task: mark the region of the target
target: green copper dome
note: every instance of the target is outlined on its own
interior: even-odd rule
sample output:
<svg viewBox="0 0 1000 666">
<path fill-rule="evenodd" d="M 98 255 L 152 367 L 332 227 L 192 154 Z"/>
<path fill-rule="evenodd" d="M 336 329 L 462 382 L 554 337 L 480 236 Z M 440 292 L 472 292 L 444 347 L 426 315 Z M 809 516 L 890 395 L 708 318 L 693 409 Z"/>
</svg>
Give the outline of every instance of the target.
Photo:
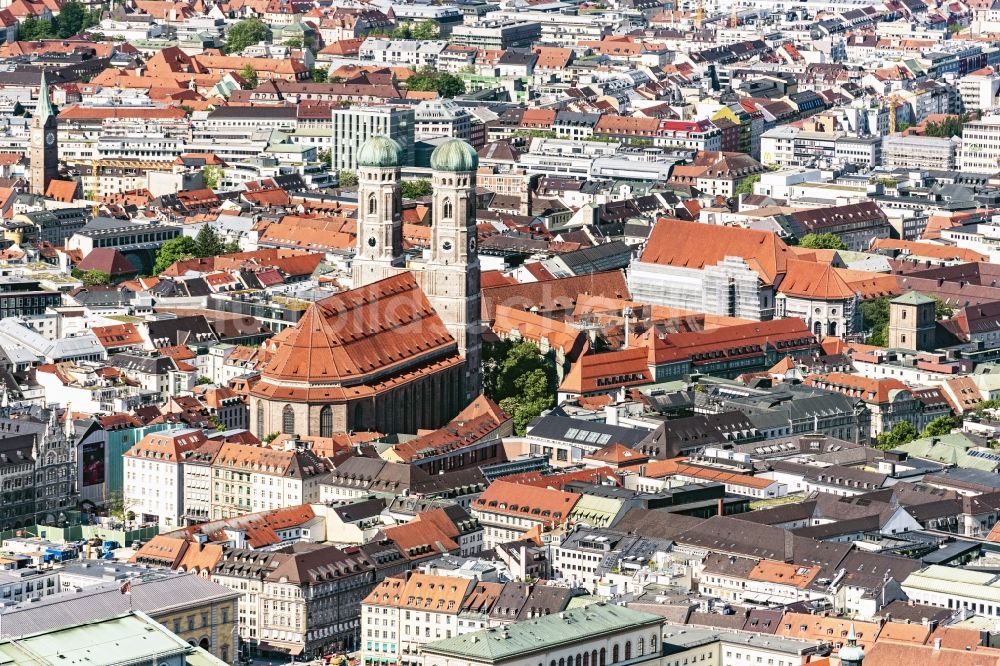
<svg viewBox="0 0 1000 666">
<path fill-rule="evenodd" d="M 404 152 L 399 143 L 390 137 L 384 136 L 376 136 L 367 140 L 361 147 L 358 153 L 357 162 L 360 167 L 398 167 L 402 165 Z"/>
<path fill-rule="evenodd" d="M 430 165 L 433 171 L 456 172 L 468 172 L 475 171 L 478 167 L 478 155 L 475 149 L 468 143 L 460 139 L 451 139 L 444 142 L 434 149 L 430 159 Z"/>
</svg>

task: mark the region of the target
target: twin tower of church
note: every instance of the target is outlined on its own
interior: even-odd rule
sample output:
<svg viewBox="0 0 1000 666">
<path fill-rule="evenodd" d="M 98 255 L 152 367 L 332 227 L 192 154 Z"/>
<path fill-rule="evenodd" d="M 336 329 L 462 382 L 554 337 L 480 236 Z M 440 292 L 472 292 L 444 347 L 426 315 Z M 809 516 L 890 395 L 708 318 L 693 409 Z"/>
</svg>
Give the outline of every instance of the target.
<svg viewBox="0 0 1000 666">
<path fill-rule="evenodd" d="M 477 251 L 476 208 L 476 172 L 478 168 L 478 155 L 471 145 L 459 139 L 451 139 L 439 145 L 432 153 L 430 162 L 433 188 L 431 244 L 422 261 L 407 261 L 403 249 L 402 198 L 400 188 L 400 171 L 405 152 L 398 142 L 386 136 L 376 136 L 365 142 L 358 153 L 358 199 L 356 255 L 352 265 L 353 287 L 358 288 L 407 270 L 412 272 L 417 283 L 457 344 L 459 352 L 466 359 L 468 387 L 478 394 L 480 354 L 480 270 Z"/>
</svg>

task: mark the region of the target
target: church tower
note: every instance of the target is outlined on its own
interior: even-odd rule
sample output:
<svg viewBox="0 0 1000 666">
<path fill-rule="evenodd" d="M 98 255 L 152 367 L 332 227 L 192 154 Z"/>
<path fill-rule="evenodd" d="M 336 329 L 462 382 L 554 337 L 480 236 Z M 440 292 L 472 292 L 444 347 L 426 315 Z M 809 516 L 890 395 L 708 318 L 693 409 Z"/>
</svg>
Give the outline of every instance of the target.
<svg viewBox="0 0 1000 666">
<path fill-rule="evenodd" d="M 404 153 L 402 147 L 394 140 L 385 136 L 376 136 L 365 142 L 358 153 L 358 202 L 356 251 L 352 266 L 353 287 L 358 288 L 386 278 L 399 272 L 405 262 L 402 247 L 402 233 L 400 171 Z"/>
<path fill-rule="evenodd" d="M 459 352 L 466 358 L 465 398 L 474 399 L 480 392 L 480 270 L 476 240 L 476 171 L 478 167 L 478 155 L 471 145 L 459 139 L 451 139 L 439 145 L 432 153 L 430 163 L 433 173 L 433 222 L 430 251 L 422 286 L 430 302 L 458 344 Z"/>
<path fill-rule="evenodd" d="M 30 127 L 30 184 L 31 192 L 38 195 L 44 195 L 50 181 L 57 176 L 58 158 L 57 129 L 57 119 L 51 101 L 44 71 L 41 76 L 38 99 Z"/>
<path fill-rule="evenodd" d="M 838 654 L 841 666 L 862 666 L 865 655 L 864 650 L 858 645 L 854 625 L 852 622 L 847 639 L 847 644 L 841 648 Z"/>
</svg>

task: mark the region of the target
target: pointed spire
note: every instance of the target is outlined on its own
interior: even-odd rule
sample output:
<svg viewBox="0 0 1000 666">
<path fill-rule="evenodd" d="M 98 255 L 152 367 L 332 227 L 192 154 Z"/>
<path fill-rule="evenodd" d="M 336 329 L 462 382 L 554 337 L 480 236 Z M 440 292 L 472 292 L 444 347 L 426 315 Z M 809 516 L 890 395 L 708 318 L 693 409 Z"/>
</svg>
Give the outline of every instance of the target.
<svg viewBox="0 0 1000 666">
<path fill-rule="evenodd" d="M 38 118 L 43 122 L 55 114 L 52 104 L 44 70 L 41 75 L 38 101 L 35 108 L 34 117 Z"/>
</svg>

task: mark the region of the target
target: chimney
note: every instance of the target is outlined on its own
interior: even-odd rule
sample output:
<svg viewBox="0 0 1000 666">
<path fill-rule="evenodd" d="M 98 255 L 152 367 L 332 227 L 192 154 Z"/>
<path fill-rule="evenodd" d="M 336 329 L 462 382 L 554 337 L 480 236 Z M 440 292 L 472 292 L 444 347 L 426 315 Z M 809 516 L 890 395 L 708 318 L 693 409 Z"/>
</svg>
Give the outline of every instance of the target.
<svg viewBox="0 0 1000 666">
<path fill-rule="evenodd" d="M 788 530 L 784 530 L 784 562 L 791 563 L 793 559 L 793 534 Z"/>
<path fill-rule="evenodd" d="M 719 498 L 717 501 L 717 516 L 725 516 L 725 511 L 724 498 Z"/>
<path fill-rule="evenodd" d="M 942 639 L 940 638 L 935 638 L 933 642 L 933 649 L 938 652 L 941 648 L 942 643 Z"/>
</svg>

